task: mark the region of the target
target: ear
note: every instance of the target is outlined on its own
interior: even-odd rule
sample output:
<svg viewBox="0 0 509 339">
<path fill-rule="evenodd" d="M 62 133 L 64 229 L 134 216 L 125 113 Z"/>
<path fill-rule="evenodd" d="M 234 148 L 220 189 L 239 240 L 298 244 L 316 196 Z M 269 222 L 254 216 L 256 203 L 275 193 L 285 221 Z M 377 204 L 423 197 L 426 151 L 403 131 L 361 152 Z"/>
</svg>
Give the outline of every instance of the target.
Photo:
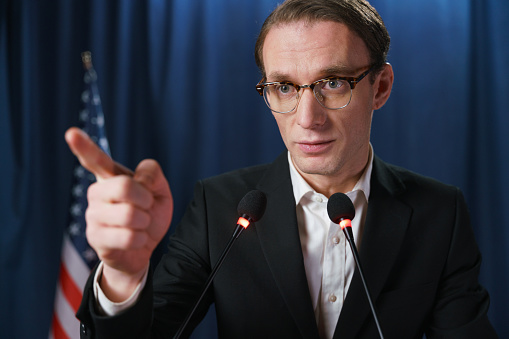
<svg viewBox="0 0 509 339">
<path fill-rule="evenodd" d="M 377 77 L 378 78 L 373 86 L 375 86 L 374 91 L 374 96 L 373 109 L 376 110 L 381 108 L 389 98 L 391 92 L 394 79 L 394 75 L 392 67 L 389 63 L 386 63 L 383 69 Z"/>
</svg>

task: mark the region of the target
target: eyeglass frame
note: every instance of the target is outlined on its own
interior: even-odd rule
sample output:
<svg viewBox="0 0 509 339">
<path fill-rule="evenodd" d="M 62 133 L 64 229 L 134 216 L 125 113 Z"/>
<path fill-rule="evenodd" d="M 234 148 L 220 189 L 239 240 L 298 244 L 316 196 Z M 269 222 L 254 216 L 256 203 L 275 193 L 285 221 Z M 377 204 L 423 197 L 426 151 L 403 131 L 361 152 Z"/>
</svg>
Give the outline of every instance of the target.
<svg viewBox="0 0 509 339">
<path fill-rule="evenodd" d="M 348 106 L 351 101 L 353 94 L 353 90 L 359 82 L 367 76 L 375 67 L 375 64 L 366 71 L 362 73 L 356 77 L 340 77 L 332 76 L 317 80 L 307 85 L 299 85 L 289 81 L 277 82 L 264 82 L 266 79 L 265 75 L 256 86 L 256 89 L 260 95 L 260 96 L 264 97 L 264 100 L 271 111 L 281 114 L 285 114 L 289 113 L 293 111 L 297 108 L 300 101 L 301 96 L 298 96 L 300 89 L 310 88 L 312 91 L 315 98 L 321 106 L 327 109 L 333 110 L 337 110 L 342 109 Z M 320 83 L 326 82 L 332 80 L 339 80 L 346 81 L 349 85 L 351 90 L 350 93 L 350 97 L 347 104 L 341 107 L 337 108 L 331 108 L 327 107 L 316 97 L 316 93 L 314 91 L 314 87 Z M 264 88 L 270 85 L 278 85 L 290 85 L 297 89 L 297 102 L 295 106 L 290 111 L 282 112 L 276 111 L 271 108 L 264 95 Z"/>
</svg>

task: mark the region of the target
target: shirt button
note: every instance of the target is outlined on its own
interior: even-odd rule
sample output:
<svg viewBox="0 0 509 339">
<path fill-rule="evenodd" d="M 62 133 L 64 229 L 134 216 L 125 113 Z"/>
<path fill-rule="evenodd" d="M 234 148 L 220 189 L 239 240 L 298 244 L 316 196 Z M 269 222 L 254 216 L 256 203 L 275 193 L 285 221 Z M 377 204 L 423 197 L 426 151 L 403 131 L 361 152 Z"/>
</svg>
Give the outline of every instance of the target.
<svg viewBox="0 0 509 339">
<path fill-rule="evenodd" d="M 335 244 L 339 244 L 340 240 L 339 237 L 336 236 L 332 238 L 333 243 Z"/>
<path fill-rule="evenodd" d="M 323 198 L 322 198 L 318 196 L 316 198 L 315 196 L 315 201 L 319 203 L 322 203 L 323 202 Z"/>
<path fill-rule="evenodd" d="M 337 297 L 333 294 L 329 296 L 329 301 L 333 303 L 334 302 L 337 300 Z"/>
</svg>

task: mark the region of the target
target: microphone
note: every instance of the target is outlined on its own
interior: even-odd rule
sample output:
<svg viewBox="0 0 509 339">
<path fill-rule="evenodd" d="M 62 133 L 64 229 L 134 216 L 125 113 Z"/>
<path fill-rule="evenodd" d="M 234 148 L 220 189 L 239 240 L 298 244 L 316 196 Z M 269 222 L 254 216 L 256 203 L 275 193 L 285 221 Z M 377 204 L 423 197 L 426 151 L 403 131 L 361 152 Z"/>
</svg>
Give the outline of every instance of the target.
<svg viewBox="0 0 509 339">
<path fill-rule="evenodd" d="M 212 270 L 204 286 L 200 296 L 175 335 L 174 339 L 179 339 L 204 296 L 209 287 L 235 241 L 239 237 L 243 230 L 247 228 L 251 223 L 260 220 L 265 211 L 267 201 L 266 196 L 262 191 L 256 190 L 252 190 L 245 195 L 238 204 L 237 210 L 239 217 L 236 227 L 229 241 L 219 259 Z"/>
<path fill-rule="evenodd" d="M 373 302 L 362 269 L 358 252 L 355 244 L 352 230 L 351 221 L 355 216 L 355 209 L 353 204 L 349 197 L 342 193 L 335 193 L 328 199 L 327 210 L 330 219 L 333 222 L 340 225 L 350 245 L 354 258 L 356 264 L 359 271 L 364 288 L 378 331 L 380 338 L 384 338 Z"/>
</svg>

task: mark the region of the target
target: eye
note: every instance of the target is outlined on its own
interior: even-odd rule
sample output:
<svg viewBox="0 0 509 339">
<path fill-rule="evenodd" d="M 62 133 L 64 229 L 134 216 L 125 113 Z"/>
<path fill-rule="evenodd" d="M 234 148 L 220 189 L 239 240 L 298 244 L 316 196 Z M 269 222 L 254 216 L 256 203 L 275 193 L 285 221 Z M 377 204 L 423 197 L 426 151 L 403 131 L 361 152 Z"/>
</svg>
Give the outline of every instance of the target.
<svg viewBox="0 0 509 339">
<path fill-rule="evenodd" d="M 335 89 L 340 88 L 343 84 L 342 82 L 334 79 L 327 81 L 326 86 L 327 88 L 331 89 Z"/>
<path fill-rule="evenodd" d="M 280 84 L 282 85 L 278 85 L 277 88 L 278 91 L 284 94 L 290 93 L 292 88 L 292 86 L 285 84 Z"/>
</svg>

